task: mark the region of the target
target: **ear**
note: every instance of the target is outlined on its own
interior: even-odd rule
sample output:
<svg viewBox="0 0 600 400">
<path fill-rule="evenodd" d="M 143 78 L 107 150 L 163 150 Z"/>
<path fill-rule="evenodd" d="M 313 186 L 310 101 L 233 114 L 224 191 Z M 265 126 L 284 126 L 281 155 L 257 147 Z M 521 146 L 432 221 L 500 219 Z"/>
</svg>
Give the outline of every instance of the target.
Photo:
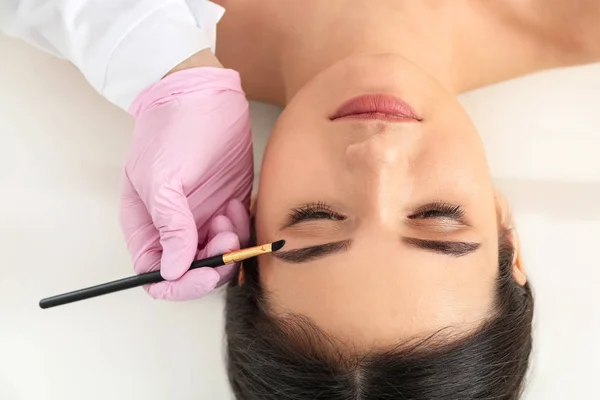
<svg viewBox="0 0 600 400">
<path fill-rule="evenodd" d="M 245 280 L 244 269 L 243 263 L 241 263 L 238 273 L 238 280 L 237 282 L 240 287 L 244 285 L 245 284 Z"/>
<path fill-rule="evenodd" d="M 522 260 L 520 243 L 518 234 L 514 225 L 514 221 L 511 214 L 510 207 L 506 199 L 497 189 L 495 192 L 495 198 L 498 224 L 500 229 L 507 229 L 509 233 L 509 238 L 512 243 L 514 250 L 514 255 L 512 264 L 513 266 L 513 277 L 518 284 L 522 286 L 526 284 L 527 278 Z"/>
<path fill-rule="evenodd" d="M 250 216 L 251 218 L 255 216 L 256 214 L 257 199 L 257 195 L 253 194 L 251 198 L 250 209 Z"/>
<path fill-rule="evenodd" d="M 513 276 L 515 280 L 519 285 L 524 286 L 527 282 L 527 278 L 522 260 L 520 244 L 518 235 L 515 229 L 511 229 L 511 241 L 513 244 L 514 249 L 513 266 Z"/>
</svg>

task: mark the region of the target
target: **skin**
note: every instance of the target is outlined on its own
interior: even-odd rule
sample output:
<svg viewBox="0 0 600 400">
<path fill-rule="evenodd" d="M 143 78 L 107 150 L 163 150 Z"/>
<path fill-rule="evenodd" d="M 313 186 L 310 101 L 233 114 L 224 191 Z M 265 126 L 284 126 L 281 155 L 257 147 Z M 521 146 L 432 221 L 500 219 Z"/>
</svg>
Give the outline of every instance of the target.
<svg viewBox="0 0 600 400">
<path fill-rule="evenodd" d="M 273 312 L 282 315 L 292 313 L 305 315 L 331 335 L 360 348 L 384 347 L 444 329 L 450 333 L 464 333 L 477 326 L 489 315 L 498 268 L 498 230 L 509 221 L 506 204 L 494 191 L 480 137 L 456 98 L 457 93 L 541 70 L 596 61 L 600 52 L 591 36 L 600 37 L 590 15 L 600 16 L 600 7 L 588 1 L 555 1 L 551 6 L 538 0 L 505 2 L 368 0 L 220 0 L 228 11 L 219 26 L 218 59 L 226 66 L 240 71 L 247 93 L 255 99 L 286 105 L 268 142 L 263 163 L 256 212 L 256 233 L 260 244 L 286 238 L 285 252 L 331 242 L 353 241 L 342 251 L 298 265 L 270 255 L 260 260 L 261 278 Z M 398 122 L 344 120 L 332 121 L 328 118 L 346 101 L 358 95 L 377 93 L 393 95 L 413 105 L 421 122 Z M 478 249 L 460 258 L 416 247 L 404 238 L 477 243 Z M 332 219 L 313 219 L 286 228 L 287 215 L 295 209 L 316 202 L 326 203 L 328 208 L 343 217 Z M 458 205 L 464 209 L 463 223 L 444 218 L 415 218 L 415 211 L 424 204 L 438 201 Z M 515 259 L 514 278 L 521 285 L 527 281 L 520 264 Z"/>
<path fill-rule="evenodd" d="M 287 240 L 286 250 L 351 238 L 354 242 L 350 250 L 301 265 L 287 264 L 271 256 L 261 260 L 261 276 L 275 312 L 283 314 L 290 312 L 306 315 L 327 332 L 341 339 L 370 346 L 422 335 L 449 326 L 460 328 L 483 321 L 491 305 L 494 279 L 497 273 L 498 233 L 494 193 L 481 142 L 474 127 L 451 93 L 417 67 L 399 56 L 387 54 L 348 58 L 318 75 L 295 96 L 285 109 L 272 133 L 265 155 L 257 205 L 256 227 L 259 242 L 281 237 Z M 346 100 L 365 93 L 386 93 L 402 98 L 414 107 L 422 121 L 413 123 L 393 123 L 378 121 L 330 121 L 328 117 Z M 455 257 L 412 248 L 402 241 L 402 237 L 435 240 L 482 243 L 477 252 L 461 257 Z M 345 221 L 313 220 L 282 230 L 289 210 L 318 201 L 324 202 L 346 217 Z M 466 224 L 448 223 L 448 219 L 408 220 L 419 206 L 436 201 L 460 205 L 464 208 Z"/>
</svg>

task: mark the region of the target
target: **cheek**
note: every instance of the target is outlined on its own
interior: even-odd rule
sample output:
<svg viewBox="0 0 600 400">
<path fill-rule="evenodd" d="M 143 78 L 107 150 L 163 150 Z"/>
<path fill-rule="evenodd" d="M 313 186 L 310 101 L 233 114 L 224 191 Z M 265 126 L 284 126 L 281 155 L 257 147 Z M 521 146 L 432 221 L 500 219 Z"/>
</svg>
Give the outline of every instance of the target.
<svg viewBox="0 0 600 400">
<path fill-rule="evenodd" d="M 430 196 L 458 202 L 476 214 L 486 213 L 493 208 L 493 186 L 485 160 L 477 154 L 481 150 L 476 147 L 448 146 L 430 152 L 427 157 L 422 160 L 422 167 L 415 167 L 415 181 L 422 182 L 423 192 L 429 192 Z"/>
<path fill-rule="evenodd" d="M 463 176 L 464 180 L 479 182 L 489 182 L 490 178 L 484 147 L 476 130 L 464 113 L 460 110 L 444 116 L 424 125 L 423 136 L 420 146 L 418 158 L 423 169 L 431 169 L 433 173 L 441 175 L 438 176 L 451 175 Z"/>
<path fill-rule="evenodd" d="M 301 107 L 297 105 L 288 107 L 281 115 L 270 137 L 264 156 L 261 174 L 261 189 L 270 190 L 273 186 L 293 193 L 309 191 L 321 182 L 334 179 L 334 175 L 341 173 L 340 154 L 343 154 L 343 143 L 338 143 L 344 140 L 345 135 L 341 132 L 332 132 L 331 121 L 312 107 Z"/>
<path fill-rule="evenodd" d="M 327 169 L 327 153 L 321 143 L 308 135 L 303 135 L 297 132 L 282 132 L 280 136 L 273 139 L 266 151 L 262 167 L 260 186 L 261 190 L 269 190 L 273 187 L 283 190 L 288 187 L 292 190 L 309 189 L 310 180 L 314 174 Z"/>
<path fill-rule="evenodd" d="M 297 128 L 285 130 L 281 126 L 273 134 L 264 156 L 259 183 L 258 198 L 256 208 L 257 214 L 256 225 L 260 240 L 266 239 L 259 234 L 276 232 L 279 228 L 290 209 L 295 208 L 307 203 L 323 201 L 330 196 L 329 192 L 334 190 L 333 185 L 339 172 L 336 168 L 336 164 L 328 154 L 329 150 L 324 142 L 315 137 L 318 130 L 303 124 Z"/>
</svg>

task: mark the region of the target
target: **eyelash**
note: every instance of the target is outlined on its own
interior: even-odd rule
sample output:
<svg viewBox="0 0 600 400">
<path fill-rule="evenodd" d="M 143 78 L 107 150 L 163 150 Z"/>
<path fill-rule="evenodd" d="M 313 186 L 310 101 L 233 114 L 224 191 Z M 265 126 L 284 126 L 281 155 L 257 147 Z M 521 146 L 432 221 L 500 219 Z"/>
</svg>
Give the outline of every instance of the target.
<svg viewBox="0 0 600 400">
<path fill-rule="evenodd" d="M 316 203 L 308 204 L 299 208 L 294 209 L 289 215 L 289 219 L 294 222 L 310 220 L 325 219 L 338 221 L 342 221 L 346 219 L 346 217 L 334 211 L 331 207 L 321 201 Z"/>
<path fill-rule="evenodd" d="M 290 221 L 295 222 L 310 220 L 317 220 L 322 219 L 340 221 L 344 221 L 346 217 L 334 211 L 332 207 L 322 202 L 307 204 L 299 208 L 294 209 L 289 215 Z M 448 218 L 460 220 L 465 214 L 464 210 L 461 206 L 440 202 L 436 202 L 424 206 L 408 217 L 410 219 L 427 219 Z"/>
<path fill-rule="evenodd" d="M 446 218 L 450 218 L 459 220 L 463 217 L 465 213 L 463 208 L 459 206 L 446 203 L 436 202 L 438 203 L 432 203 L 420 208 L 412 215 L 407 218 L 412 219 L 425 219 Z"/>
</svg>

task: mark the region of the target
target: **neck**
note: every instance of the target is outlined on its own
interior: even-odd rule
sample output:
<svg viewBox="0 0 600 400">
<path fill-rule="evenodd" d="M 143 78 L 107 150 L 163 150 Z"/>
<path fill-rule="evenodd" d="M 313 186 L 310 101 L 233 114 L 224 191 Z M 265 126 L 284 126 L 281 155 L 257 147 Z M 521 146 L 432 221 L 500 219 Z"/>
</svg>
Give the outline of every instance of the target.
<svg viewBox="0 0 600 400">
<path fill-rule="evenodd" d="M 524 33 L 506 21 L 507 11 L 501 12 L 486 6 L 495 2 L 412 0 L 213 0 L 225 6 L 228 11 L 219 26 L 217 56 L 225 66 L 240 71 L 247 95 L 253 99 L 284 105 L 314 76 L 338 61 L 356 54 L 372 54 L 393 53 L 404 57 L 427 72 L 454 94 L 557 65 L 555 52 L 548 52 Z"/>
<path fill-rule="evenodd" d="M 282 35 L 277 39 L 278 43 L 273 48 L 279 53 L 277 57 L 283 90 L 284 102 L 288 101 L 310 80 L 321 71 L 343 59 L 357 54 L 374 54 L 393 53 L 401 56 L 422 68 L 449 90 L 456 93 L 462 85 L 457 70 L 461 71 L 461 66 L 457 64 L 456 50 L 457 46 L 456 24 L 451 14 L 456 10 L 445 7 L 436 8 L 422 5 L 429 2 L 392 2 L 396 6 L 390 6 L 390 2 L 382 1 L 374 2 L 370 1 L 368 6 L 363 2 L 354 2 L 362 5 L 342 10 L 332 6 L 324 7 L 303 7 L 299 2 L 297 9 L 292 12 L 288 11 L 289 20 L 281 21 L 286 24 L 286 35 Z M 304 21 L 311 21 L 310 26 Z"/>
</svg>

